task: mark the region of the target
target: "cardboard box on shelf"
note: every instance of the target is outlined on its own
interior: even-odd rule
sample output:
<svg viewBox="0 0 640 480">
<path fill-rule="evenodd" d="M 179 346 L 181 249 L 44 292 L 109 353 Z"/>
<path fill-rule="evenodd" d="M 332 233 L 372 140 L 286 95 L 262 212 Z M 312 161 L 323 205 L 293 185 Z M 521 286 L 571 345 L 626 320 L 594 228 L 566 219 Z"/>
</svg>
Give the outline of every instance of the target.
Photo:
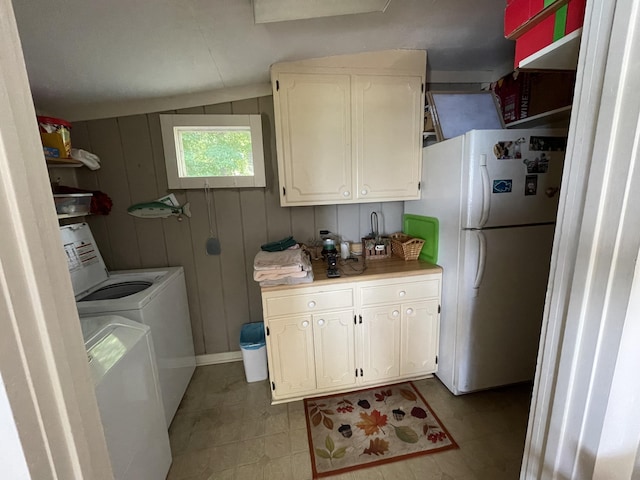
<svg viewBox="0 0 640 480">
<path fill-rule="evenodd" d="M 543 113 L 567 106 L 572 104 L 576 74 L 572 71 L 528 72 L 516 71 L 494 83 L 491 87 L 499 101 L 505 124 L 531 117 Z"/>
<path fill-rule="evenodd" d="M 65 120 L 52 117 L 38 116 L 37 119 L 43 147 L 46 155 L 55 158 L 70 158 L 71 154 L 71 143 L 70 136 L 71 124 Z"/>
</svg>

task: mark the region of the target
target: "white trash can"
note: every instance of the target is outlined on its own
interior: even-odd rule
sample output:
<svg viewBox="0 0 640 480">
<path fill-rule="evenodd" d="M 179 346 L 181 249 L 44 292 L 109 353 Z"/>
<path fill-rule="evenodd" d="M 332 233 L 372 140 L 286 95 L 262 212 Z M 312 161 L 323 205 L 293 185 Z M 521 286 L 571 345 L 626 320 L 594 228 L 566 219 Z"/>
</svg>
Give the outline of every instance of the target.
<svg viewBox="0 0 640 480">
<path fill-rule="evenodd" d="M 240 338 L 240 346 L 243 358 L 246 380 L 250 383 L 265 380 L 268 376 L 267 365 L 266 344 L 264 326 L 263 322 L 257 322 L 253 323 L 247 323 L 242 326 Z"/>
</svg>

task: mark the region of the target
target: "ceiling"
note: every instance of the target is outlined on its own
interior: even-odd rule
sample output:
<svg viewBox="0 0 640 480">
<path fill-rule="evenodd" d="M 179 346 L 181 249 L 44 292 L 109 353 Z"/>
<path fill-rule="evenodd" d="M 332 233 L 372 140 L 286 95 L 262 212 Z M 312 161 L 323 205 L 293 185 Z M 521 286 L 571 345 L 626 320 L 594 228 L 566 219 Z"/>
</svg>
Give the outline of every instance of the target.
<svg viewBox="0 0 640 480">
<path fill-rule="evenodd" d="M 110 112 L 116 112 L 119 105 L 136 104 L 140 110 L 147 101 L 170 97 L 182 97 L 269 82 L 269 66 L 275 62 L 388 49 L 424 49 L 428 51 L 429 81 L 461 82 L 486 81 L 497 78 L 495 72 L 502 74 L 513 59 L 513 42 L 503 39 L 503 19 L 505 0 L 392 0 L 385 12 L 357 14 L 260 24 L 255 24 L 251 0 L 121 0 L 99 1 L 73 0 L 14 0 L 14 7 L 35 104 L 39 111 L 74 119 L 98 117 L 99 106 L 111 105 Z"/>
</svg>

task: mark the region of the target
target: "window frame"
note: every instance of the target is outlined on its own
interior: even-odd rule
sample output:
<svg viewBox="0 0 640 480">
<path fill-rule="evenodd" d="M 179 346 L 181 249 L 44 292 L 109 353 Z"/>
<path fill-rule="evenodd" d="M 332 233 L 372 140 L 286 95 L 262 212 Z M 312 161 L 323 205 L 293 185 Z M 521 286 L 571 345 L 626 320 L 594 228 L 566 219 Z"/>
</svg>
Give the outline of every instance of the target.
<svg viewBox="0 0 640 480">
<path fill-rule="evenodd" d="M 261 115 L 257 114 L 249 115 L 242 115 L 230 114 L 226 115 L 212 114 L 160 114 L 160 120 L 162 137 L 164 149 L 168 184 L 168 189 L 195 189 L 208 187 L 213 188 L 243 188 L 266 187 L 264 157 L 264 152 Z M 217 176 L 195 177 L 180 177 L 178 161 L 178 132 L 174 127 L 226 127 L 240 126 L 249 127 L 251 136 L 253 164 L 254 176 Z"/>
</svg>

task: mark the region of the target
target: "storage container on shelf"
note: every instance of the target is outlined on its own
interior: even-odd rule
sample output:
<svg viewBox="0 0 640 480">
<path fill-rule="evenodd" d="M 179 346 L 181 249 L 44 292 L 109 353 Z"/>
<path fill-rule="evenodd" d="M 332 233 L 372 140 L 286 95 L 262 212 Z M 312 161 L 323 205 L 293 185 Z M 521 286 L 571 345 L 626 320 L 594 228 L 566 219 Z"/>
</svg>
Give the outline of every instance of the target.
<svg viewBox="0 0 640 480">
<path fill-rule="evenodd" d="M 73 194 L 53 194 L 57 214 L 61 214 L 84 215 L 89 213 L 92 196 L 92 193 L 77 193 Z"/>
<path fill-rule="evenodd" d="M 42 142 L 46 156 L 57 158 L 71 158 L 71 143 L 70 136 L 71 124 L 65 120 L 52 117 L 38 116 L 37 119 Z"/>
</svg>

